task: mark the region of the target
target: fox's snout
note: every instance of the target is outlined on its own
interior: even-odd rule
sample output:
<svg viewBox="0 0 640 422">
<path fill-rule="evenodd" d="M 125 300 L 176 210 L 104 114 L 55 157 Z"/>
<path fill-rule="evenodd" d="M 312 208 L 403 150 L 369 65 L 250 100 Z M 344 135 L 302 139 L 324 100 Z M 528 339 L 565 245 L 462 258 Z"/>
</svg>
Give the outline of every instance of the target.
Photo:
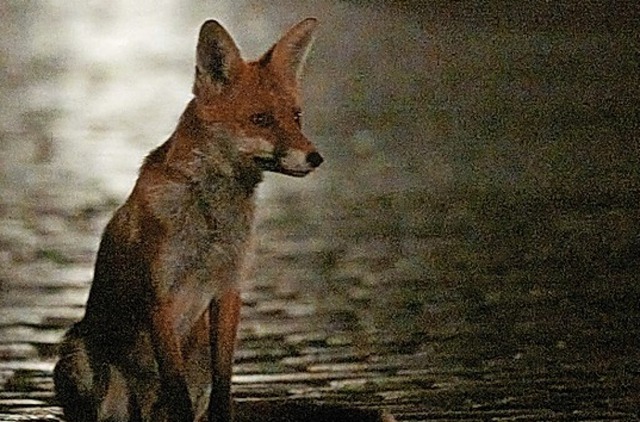
<svg viewBox="0 0 640 422">
<path fill-rule="evenodd" d="M 269 156 L 257 156 L 253 158 L 263 170 L 275 172 L 297 177 L 302 177 L 308 174 L 323 163 L 324 159 L 320 153 L 314 150 L 310 152 L 306 152 L 296 149 L 292 149 L 285 152 L 279 153 Z"/>
<path fill-rule="evenodd" d="M 307 153 L 297 150 L 291 150 L 280 160 L 280 168 L 275 170 L 288 175 L 301 177 L 306 175 L 321 165 L 324 160 L 321 154 L 316 151 L 312 151 Z"/>
</svg>

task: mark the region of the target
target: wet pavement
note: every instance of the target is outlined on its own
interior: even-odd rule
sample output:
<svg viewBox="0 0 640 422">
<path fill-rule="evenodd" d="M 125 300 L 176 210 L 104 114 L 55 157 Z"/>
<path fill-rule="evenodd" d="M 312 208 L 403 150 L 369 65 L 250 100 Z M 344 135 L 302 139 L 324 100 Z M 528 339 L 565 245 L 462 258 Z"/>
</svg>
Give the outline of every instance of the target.
<svg viewBox="0 0 640 422">
<path fill-rule="evenodd" d="M 233 381 L 235 398 L 242 403 L 336 403 L 367 409 L 387 409 L 403 421 L 450 420 L 640 420 L 640 182 L 636 127 L 624 105 L 638 94 L 624 71 L 634 41 L 617 35 L 487 32 L 468 35 L 456 23 L 416 26 L 414 17 L 328 2 L 315 13 L 301 6 L 282 6 L 295 16 L 322 13 L 331 26 L 312 60 L 308 126 L 328 159 L 318 172 L 302 180 L 271 175 L 260 189 L 255 269 L 243 287 L 243 312 Z M 211 12 L 197 2 L 174 17 L 169 6 L 128 11 L 126 6 L 65 7 L 55 2 L 30 3 L 8 2 L 0 7 L 3 17 L 0 165 L 0 421 L 60 421 L 61 411 L 53 402 L 51 374 L 59 340 L 67 327 L 82 316 L 100 232 L 135 180 L 135 170 L 145 153 L 169 134 L 188 95 L 194 28 Z M 401 61 L 386 56 L 381 70 L 375 54 L 400 46 L 381 37 L 370 50 L 337 43 L 335 34 L 349 25 L 378 19 L 386 32 L 411 40 L 427 51 L 423 58 Z M 243 19 L 252 18 L 264 37 L 251 45 L 249 32 L 240 36 L 243 46 L 259 51 L 294 18 L 263 18 L 266 11 L 249 2 L 235 8 L 219 6 L 234 35 Z M 378 93 L 369 84 L 388 84 L 384 75 L 399 67 L 415 77 Z M 332 51 L 352 63 L 354 77 L 336 77 L 337 64 L 327 58 Z M 495 68 L 492 59 L 538 66 L 528 70 Z M 417 83 L 434 90 L 427 99 L 408 88 Z M 427 44 L 414 38 L 428 29 L 433 38 Z M 142 35 L 164 37 L 149 48 Z M 373 31 L 357 26 L 354 40 Z M 580 84 L 591 74 L 588 94 Z M 124 29 L 137 25 L 139 32 L 129 33 Z"/>
</svg>

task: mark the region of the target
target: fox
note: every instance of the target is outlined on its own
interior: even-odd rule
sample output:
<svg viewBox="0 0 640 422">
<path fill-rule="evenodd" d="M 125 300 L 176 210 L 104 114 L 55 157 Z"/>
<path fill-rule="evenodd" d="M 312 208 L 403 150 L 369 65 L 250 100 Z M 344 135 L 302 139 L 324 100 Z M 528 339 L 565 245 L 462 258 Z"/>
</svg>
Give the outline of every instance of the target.
<svg viewBox="0 0 640 422">
<path fill-rule="evenodd" d="M 198 35 L 192 96 L 169 139 L 151 151 L 144 160 L 134 186 L 126 201 L 116 210 L 102 234 L 84 316 L 68 330 L 61 343 L 59 359 L 54 369 L 55 396 L 69 422 L 227 422 L 235 419 L 230 386 L 241 303 L 239 285 L 246 272 L 247 257 L 252 241 L 256 191 L 265 171 L 304 178 L 325 161 L 314 144 L 303 134 L 300 83 L 302 70 L 318 23 L 315 18 L 306 18 L 291 28 L 263 55 L 255 61 L 245 61 L 231 35 L 216 19 L 203 22 Z"/>
</svg>

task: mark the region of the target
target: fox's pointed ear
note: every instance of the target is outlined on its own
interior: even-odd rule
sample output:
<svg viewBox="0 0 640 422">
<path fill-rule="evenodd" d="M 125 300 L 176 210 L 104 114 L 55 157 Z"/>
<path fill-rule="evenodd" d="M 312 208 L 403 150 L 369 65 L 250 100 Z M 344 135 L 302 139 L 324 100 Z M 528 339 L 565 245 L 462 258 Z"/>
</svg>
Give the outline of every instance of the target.
<svg viewBox="0 0 640 422">
<path fill-rule="evenodd" d="M 318 23 L 316 18 L 307 18 L 290 29 L 260 60 L 260 63 L 265 66 L 267 65 L 271 66 L 278 71 L 283 73 L 286 77 L 298 79 L 301 73 L 308 52 L 314 39 L 313 35 Z"/>
<path fill-rule="evenodd" d="M 239 49 L 230 35 L 216 20 L 207 20 L 201 27 L 196 52 L 196 75 L 193 90 L 194 95 L 198 95 L 202 88 L 212 88 L 218 92 L 233 79 L 242 64 L 242 60 Z"/>
</svg>

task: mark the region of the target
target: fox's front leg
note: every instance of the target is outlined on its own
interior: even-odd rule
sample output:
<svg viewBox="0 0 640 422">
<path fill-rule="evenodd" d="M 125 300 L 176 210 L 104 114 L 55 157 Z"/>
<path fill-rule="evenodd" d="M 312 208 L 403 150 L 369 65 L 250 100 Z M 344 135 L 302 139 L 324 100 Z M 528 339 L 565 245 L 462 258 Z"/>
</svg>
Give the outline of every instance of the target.
<svg viewBox="0 0 640 422">
<path fill-rule="evenodd" d="M 210 339 L 212 382 L 208 412 L 209 422 L 229 422 L 233 420 L 233 406 L 231 394 L 231 381 L 234 351 L 241 306 L 241 300 L 239 292 L 234 289 L 230 289 L 211 302 L 209 311 L 210 321 Z"/>
<path fill-rule="evenodd" d="M 185 366 L 181 346 L 181 342 L 174 328 L 173 318 L 176 314 L 175 305 L 171 299 L 156 306 L 152 314 L 153 348 L 158 367 L 160 379 L 160 389 L 159 396 L 151 411 L 152 421 L 185 422 L 193 422 L 194 414 L 185 376 Z"/>
</svg>

